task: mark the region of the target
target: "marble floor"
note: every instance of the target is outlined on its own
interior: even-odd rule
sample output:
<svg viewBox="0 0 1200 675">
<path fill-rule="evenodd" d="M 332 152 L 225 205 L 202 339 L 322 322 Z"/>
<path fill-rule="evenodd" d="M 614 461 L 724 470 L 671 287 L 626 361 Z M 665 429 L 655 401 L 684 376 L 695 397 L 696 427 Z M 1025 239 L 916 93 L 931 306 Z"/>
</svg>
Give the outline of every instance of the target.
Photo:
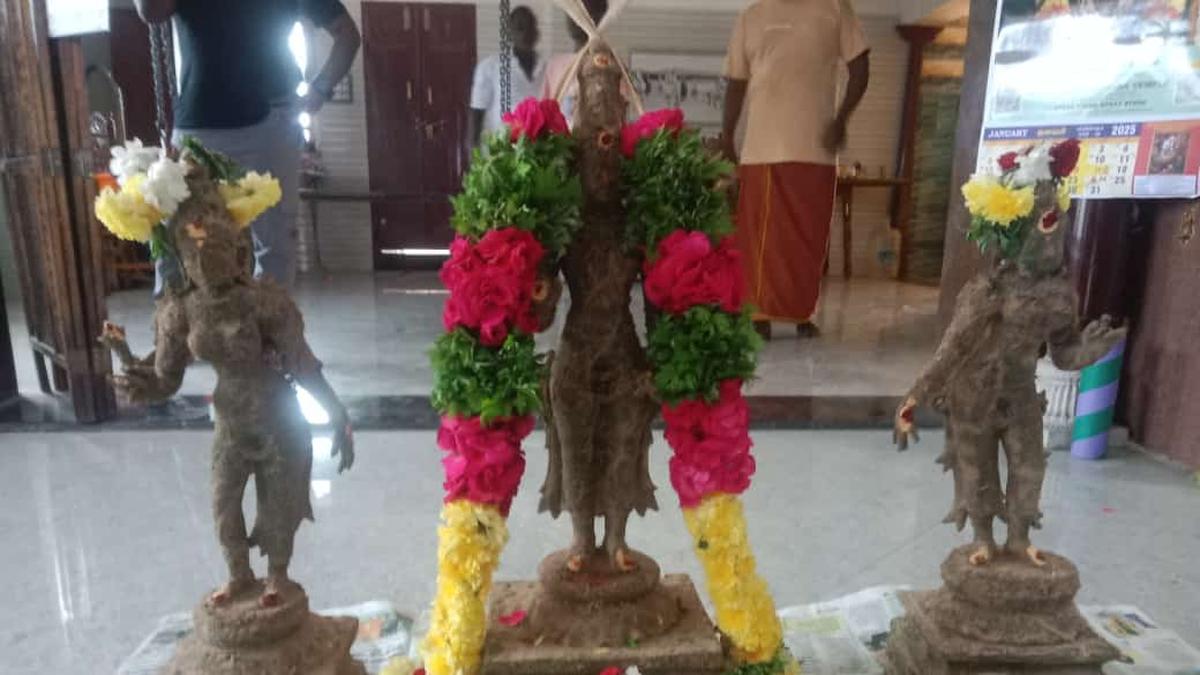
<svg viewBox="0 0 1200 675">
<path fill-rule="evenodd" d="M 880 280 L 858 279 L 847 282 L 835 278 L 828 280 L 816 320 L 824 332 L 817 340 L 799 340 L 788 328 L 777 327 L 777 338 L 766 346 L 752 394 L 766 396 L 902 396 L 936 346 L 938 289 Z M 340 274 L 302 279 L 295 294 L 306 318 L 309 339 L 335 389 L 350 396 L 425 395 L 431 387 L 431 374 L 426 353 L 435 338 L 442 332 L 441 311 L 444 296 L 435 273 Z M 110 319 L 126 327 L 136 354 L 152 349 L 151 324 L 152 302 L 146 290 L 116 292 L 109 300 Z M 9 312 L 22 392 L 33 394 L 38 388 L 19 303 L 9 300 Z M 208 395 L 213 389 L 214 373 L 201 363 L 189 369 L 181 393 L 187 395 Z M 551 347 L 561 326 L 561 311 L 559 325 L 540 338 L 545 349 Z"/>
<path fill-rule="evenodd" d="M 13 675 L 95 675 L 111 672 L 165 614 L 187 610 L 220 579 L 222 563 L 210 525 L 207 486 L 210 434 L 202 432 L 102 432 L 98 433 L 0 434 L 0 568 L 7 580 L 0 608 L 0 672 Z M 951 482 L 932 462 L 943 442 L 935 431 L 907 455 L 894 452 L 884 431 L 823 431 L 758 433 L 759 475 L 746 501 L 760 566 L 781 605 L 829 599 L 875 584 L 936 585 L 938 565 L 948 550 L 968 537 L 939 522 L 950 504 Z M 1120 453 L 1105 462 L 1083 462 L 1058 452 L 1051 458 L 1045 493 L 1046 528 L 1036 536 L 1041 546 L 1067 555 L 1078 563 L 1083 577 L 1082 603 L 1132 603 L 1200 646 L 1200 625 L 1197 621 L 1200 556 L 1200 491 L 1187 474 L 1134 453 Z M 357 466 L 347 475 L 334 476 L 326 447 L 317 442 L 313 488 L 317 523 L 301 527 L 293 575 L 307 586 L 315 607 L 342 606 L 372 599 L 389 599 L 414 615 L 428 605 L 434 585 L 435 525 L 441 496 L 438 457 L 431 432 L 360 433 Z M 530 577 L 539 559 L 568 540 L 566 525 L 535 513 L 537 489 L 546 467 L 539 436 L 529 440 L 529 471 L 511 520 L 512 539 L 503 560 L 500 578 Z M 700 575 L 669 488 L 660 491 L 663 511 L 631 525 L 631 541 L 657 558 L 665 570 Z M 422 334 L 431 329 L 404 324 L 389 311 L 388 329 L 378 332 L 380 344 L 392 340 L 383 333 Z M 667 486 L 665 447 L 655 447 L 652 473 L 658 486 Z M 339 317 L 349 316 L 343 307 L 329 307 Z"/>
</svg>

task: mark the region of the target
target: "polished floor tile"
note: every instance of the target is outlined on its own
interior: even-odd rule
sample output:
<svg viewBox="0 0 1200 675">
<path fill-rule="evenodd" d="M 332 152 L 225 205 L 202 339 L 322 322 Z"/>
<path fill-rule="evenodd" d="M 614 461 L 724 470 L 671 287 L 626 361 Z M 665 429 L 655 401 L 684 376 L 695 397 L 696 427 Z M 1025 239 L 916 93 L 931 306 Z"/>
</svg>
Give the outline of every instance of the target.
<svg viewBox="0 0 1200 675">
<path fill-rule="evenodd" d="M 936 346 L 938 289 L 872 279 L 855 279 L 848 283 L 836 278 L 827 280 L 816 320 L 824 332 L 818 339 L 798 340 L 790 326 L 776 326 L 777 337 L 765 349 L 751 394 L 810 396 L 899 396 L 906 392 Z M 346 396 L 427 395 L 433 379 L 426 353 L 442 331 L 441 308 L 445 298 L 435 273 L 425 273 L 341 274 L 324 278 L 310 277 L 300 280 L 295 295 L 306 319 L 308 338 L 335 389 Z M 142 354 L 152 349 L 151 316 L 154 306 L 146 290 L 118 292 L 109 298 L 109 319 L 126 327 L 135 353 Z M 9 308 L 22 392 L 31 395 L 38 389 L 19 303 L 10 303 Z M 214 372 L 205 364 L 190 367 L 180 393 L 188 395 L 208 395 L 214 387 Z M 560 312 L 559 324 L 538 340 L 544 349 L 553 348 L 564 312 Z M 633 304 L 640 314 L 640 301 Z"/>
<path fill-rule="evenodd" d="M 0 613 L 0 672 L 15 674 L 93 675 L 111 672 L 165 614 L 186 610 L 221 579 L 222 562 L 212 532 L 208 502 L 209 432 L 0 434 L 0 568 L 7 582 Z M 937 432 L 908 454 L 895 453 L 882 431 L 758 433 L 759 475 L 746 500 L 759 565 L 782 605 L 833 598 L 874 584 L 935 585 L 940 562 L 950 548 L 968 538 L 939 522 L 949 506 L 951 483 L 932 462 L 942 443 Z M 1199 646 L 1197 590 L 1200 586 L 1200 492 L 1188 475 L 1136 453 L 1122 453 L 1105 462 L 1082 462 L 1060 453 L 1052 456 L 1045 494 L 1046 529 L 1037 535 L 1037 543 L 1075 559 L 1083 576 L 1082 603 L 1134 603 Z M 316 442 L 314 484 L 316 523 L 301 527 L 292 574 L 307 587 L 315 607 L 339 606 L 382 597 L 415 614 L 426 608 L 434 587 L 436 520 L 441 496 L 439 459 L 431 432 L 360 433 L 357 467 L 340 477 L 334 474 L 324 445 Z M 501 578 L 529 578 L 541 557 L 568 542 L 567 525 L 534 512 L 546 457 L 537 435 L 529 441 L 529 470 L 510 522 L 513 537 L 502 562 Z M 656 446 L 652 468 L 663 510 L 631 525 L 631 541 L 657 558 L 665 570 L 700 574 L 666 479 L 666 447 Z"/>
</svg>

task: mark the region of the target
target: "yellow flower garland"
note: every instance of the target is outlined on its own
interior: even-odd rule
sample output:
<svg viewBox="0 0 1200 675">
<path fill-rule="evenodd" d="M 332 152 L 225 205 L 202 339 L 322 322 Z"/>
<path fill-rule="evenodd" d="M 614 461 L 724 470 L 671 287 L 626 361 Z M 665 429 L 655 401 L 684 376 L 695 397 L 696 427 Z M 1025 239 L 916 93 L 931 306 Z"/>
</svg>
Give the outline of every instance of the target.
<svg viewBox="0 0 1200 675">
<path fill-rule="evenodd" d="M 278 203 L 282 197 L 281 187 L 278 181 L 268 174 L 249 172 L 235 184 L 221 182 L 218 186 L 220 193 L 226 204 L 227 209 L 237 225 L 244 228 L 264 212 Z"/>
<path fill-rule="evenodd" d="M 495 507 L 461 500 L 444 505 L 439 530 L 437 595 L 434 602 L 429 632 L 422 646 L 425 667 L 429 675 L 452 675 L 473 674 L 479 669 L 487 628 L 486 600 L 491 590 L 493 576 L 508 538 L 506 520 Z"/>
<path fill-rule="evenodd" d="M 145 179 L 145 175 L 137 175 L 129 178 L 119 191 L 106 186 L 95 199 L 94 206 L 97 218 L 109 231 L 120 239 L 144 243 L 151 240 L 154 227 L 163 219 L 162 212 L 146 202 L 140 188 Z"/>
<path fill-rule="evenodd" d="M 1029 215 L 1034 207 L 1035 196 L 1033 187 L 1013 188 L 1004 185 L 993 177 L 987 176 L 975 176 L 961 188 L 970 214 L 1001 226 L 1006 227 L 1016 220 Z"/>
<path fill-rule="evenodd" d="M 737 495 L 715 494 L 705 498 L 698 507 L 683 510 L 688 529 L 692 535 L 698 556 L 706 572 L 709 593 L 716 609 L 717 627 L 732 641 L 738 661 L 748 663 L 764 663 L 775 659 L 783 645 L 782 627 L 765 581 L 756 573 L 756 564 L 749 544 L 743 506 Z"/>
</svg>

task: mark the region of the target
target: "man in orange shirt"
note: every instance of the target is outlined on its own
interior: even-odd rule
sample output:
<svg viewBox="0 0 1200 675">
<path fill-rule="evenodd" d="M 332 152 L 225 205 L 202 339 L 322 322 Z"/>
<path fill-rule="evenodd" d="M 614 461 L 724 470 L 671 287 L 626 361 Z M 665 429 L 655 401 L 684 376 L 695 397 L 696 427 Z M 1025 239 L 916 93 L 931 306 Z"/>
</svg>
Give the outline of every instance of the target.
<svg viewBox="0 0 1200 675">
<path fill-rule="evenodd" d="M 816 308 L 828 245 L 835 196 L 837 152 L 845 143 L 847 122 L 864 95 L 869 81 L 869 51 L 861 25 L 848 0 L 758 0 L 740 14 L 726 58 L 727 93 L 723 134 L 727 156 L 739 162 L 733 139 L 744 109 L 747 115 L 746 137 L 740 156 L 736 239 L 743 253 L 750 301 L 756 308 L 756 328 L 769 339 L 771 321 L 795 324 L 801 336 L 812 337 L 818 332 L 811 320 Z M 843 67 L 850 71 L 845 93 L 838 103 L 838 80 Z"/>
</svg>

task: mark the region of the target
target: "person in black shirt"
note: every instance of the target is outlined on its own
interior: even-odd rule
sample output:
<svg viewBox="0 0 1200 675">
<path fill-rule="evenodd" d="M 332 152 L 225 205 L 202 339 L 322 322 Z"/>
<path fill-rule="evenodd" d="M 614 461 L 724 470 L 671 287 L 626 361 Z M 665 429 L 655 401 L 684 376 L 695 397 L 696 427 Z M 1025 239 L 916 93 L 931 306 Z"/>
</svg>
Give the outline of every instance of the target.
<svg viewBox="0 0 1200 675">
<path fill-rule="evenodd" d="M 173 19 L 181 58 L 181 75 L 175 110 L 173 142 L 178 145 L 185 136 L 194 136 L 208 148 L 224 153 L 249 170 L 272 173 L 281 183 L 284 200 L 254 223 L 255 277 L 268 277 L 290 289 L 295 279 L 300 155 L 303 141 L 298 117 L 301 112 L 316 113 L 329 98 L 335 84 L 347 75 L 361 44 L 360 33 L 340 0 L 135 0 L 141 17 L 150 24 Z M 335 40 L 327 60 L 302 97 L 296 93 L 302 77 L 287 43 L 296 22 L 304 20 L 328 32 Z M 161 292 L 163 275 L 171 272 L 161 267 L 156 291 Z"/>
</svg>

